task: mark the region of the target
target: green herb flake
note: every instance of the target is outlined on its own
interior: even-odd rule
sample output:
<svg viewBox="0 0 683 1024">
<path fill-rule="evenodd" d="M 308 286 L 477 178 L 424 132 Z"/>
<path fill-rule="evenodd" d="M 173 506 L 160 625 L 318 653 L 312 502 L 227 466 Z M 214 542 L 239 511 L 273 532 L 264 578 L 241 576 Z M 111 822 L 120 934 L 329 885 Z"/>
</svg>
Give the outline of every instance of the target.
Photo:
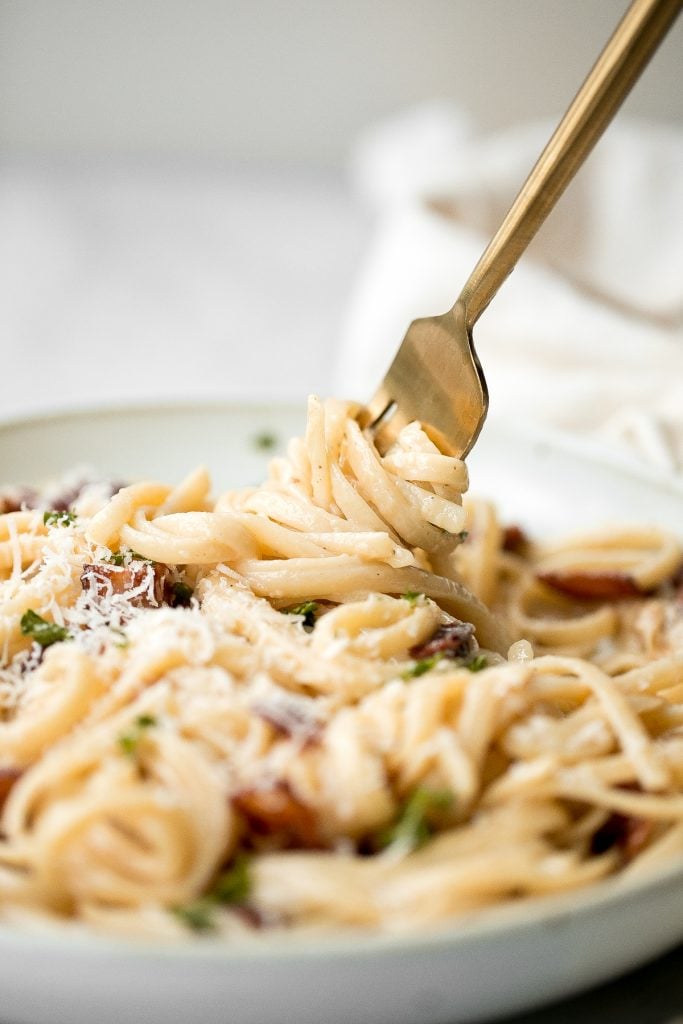
<svg viewBox="0 0 683 1024">
<path fill-rule="evenodd" d="M 139 744 L 145 731 L 157 724 L 157 719 L 148 713 L 137 716 L 129 730 L 119 735 L 118 740 L 119 746 L 123 753 L 132 758 L 137 756 Z"/>
<path fill-rule="evenodd" d="M 173 607 L 190 607 L 193 595 L 193 589 L 188 584 L 178 581 L 171 585 L 171 603 Z"/>
<path fill-rule="evenodd" d="M 132 560 L 146 562 L 152 564 L 154 560 L 130 549 L 130 556 Z"/>
<path fill-rule="evenodd" d="M 43 513 L 43 521 L 44 525 L 53 526 L 70 526 L 74 524 L 77 518 L 75 514 L 67 511 L 48 510 Z"/>
<path fill-rule="evenodd" d="M 186 904 L 173 907 L 171 912 L 185 925 L 192 930 L 198 932 L 210 932 L 215 930 L 216 926 L 214 918 L 215 902 L 207 898 L 200 898 Z"/>
<path fill-rule="evenodd" d="M 402 595 L 402 599 L 406 601 L 410 605 L 414 607 L 419 601 L 419 600 L 425 596 L 423 593 L 414 591 L 407 591 Z"/>
<path fill-rule="evenodd" d="M 30 608 L 21 616 L 20 627 L 22 635 L 28 636 L 44 648 L 50 646 L 55 643 L 71 639 L 71 636 L 66 628 L 55 623 L 47 621 Z"/>
<path fill-rule="evenodd" d="M 126 551 L 121 551 L 113 552 L 105 560 L 109 563 L 120 567 L 126 565 L 126 560 L 133 561 L 140 561 L 149 563 L 153 563 L 153 560 L 128 548 Z"/>
<path fill-rule="evenodd" d="M 188 927 L 197 932 L 206 932 L 216 930 L 215 911 L 220 905 L 242 905 L 246 903 L 252 888 L 249 857 L 240 853 L 236 858 L 231 868 L 220 874 L 215 883 L 209 892 L 193 901 L 172 908 L 172 913 Z"/>
<path fill-rule="evenodd" d="M 430 671 L 443 659 L 443 653 L 438 653 L 429 657 L 416 661 L 407 669 L 402 674 L 402 678 L 409 679 L 419 677 Z"/>
<path fill-rule="evenodd" d="M 267 431 L 263 431 L 253 437 L 253 444 L 256 449 L 260 451 L 271 451 L 276 447 L 278 440 L 276 435 Z"/>
<path fill-rule="evenodd" d="M 284 614 L 303 616 L 304 620 L 303 625 L 305 629 L 311 630 L 315 627 L 316 617 L 319 607 L 317 602 L 311 600 L 283 609 Z"/>
<path fill-rule="evenodd" d="M 472 672 L 478 672 L 484 669 L 489 665 L 486 656 L 482 652 L 473 656 L 470 660 L 465 663 L 465 667 Z"/>
<path fill-rule="evenodd" d="M 220 875 L 211 891 L 210 896 L 221 904 L 244 904 L 248 898 L 252 887 L 252 881 L 250 873 L 250 861 L 245 855 L 238 855 L 232 867 Z"/>
<path fill-rule="evenodd" d="M 136 755 L 139 738 L 139 734 L 132 731 L 121 734 L 118 738 L 118 742 L 121 749 L 126 755 L 132 757 Z"/>
<path fill-rule="evenodd" d="M 448 811 L 453 805 L 453 794 L 447 790 L 436 790 L 420 787 L 415 790 L 406 801 L 394 824 L 380 835 L 379 840 L 380 848 L 396 845 L 408 851 L 412 851 L 424 845 L 434 832 L 433 821 L 434 815 Z"/>
<path fill-rule="evenodd" d="M 130 640 L 124 631 L 115 627 L 110 627 L 111 631 L 115 636 L 116 638 L 113 643 L 116 648 L 122 649 L 127 648 L 130 644 Z"/>
<path fill-rule="evenodd" d="M 465 542 L 469 536 L 469 531 L 465 530 L 461 530 L 456 535 L 461 542 Z"/>
</svg>

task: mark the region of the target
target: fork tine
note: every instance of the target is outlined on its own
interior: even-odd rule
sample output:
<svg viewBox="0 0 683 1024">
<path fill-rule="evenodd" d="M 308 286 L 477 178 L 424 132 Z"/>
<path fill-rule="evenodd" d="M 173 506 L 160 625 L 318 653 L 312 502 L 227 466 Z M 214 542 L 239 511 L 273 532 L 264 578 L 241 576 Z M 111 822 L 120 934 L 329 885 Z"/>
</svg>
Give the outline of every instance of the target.
<svg viewBox="0 0 683 1024">
<path fill-rule="evenodd" d="M 442 451 L 463 458 L 474 444 L 484 421 L 488 406 L 488 395 L 484 376 L 475 354 L 467 327 L 464 308 L 457 302 L 454 308 L 441 316 L 425 318 L 413 321 L 382 383 L 364 410 L 362 424 L 373 431 L 375 443 L 383 452 L 396 441 L 401 428 L 418 419 L 428 434 Z"/>
</svg>

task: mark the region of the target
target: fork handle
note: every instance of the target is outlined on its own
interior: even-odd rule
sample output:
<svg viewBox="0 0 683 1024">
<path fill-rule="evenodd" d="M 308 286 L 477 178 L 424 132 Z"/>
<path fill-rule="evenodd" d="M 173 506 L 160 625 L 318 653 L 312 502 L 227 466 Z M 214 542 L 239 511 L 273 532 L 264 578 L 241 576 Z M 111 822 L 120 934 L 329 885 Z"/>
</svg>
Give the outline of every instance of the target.
<svg viewBox="0 0 683 1024">
<path fill-rule="evenodd" d="M 497 292 L 617 111 L 683 6 L 683 0 L 634 0 L 614 32 L 529 175 L 496 233 L 464 286 L 457 303 L 464 306 L 467 326 L 470 330 Z"/>
</svg>

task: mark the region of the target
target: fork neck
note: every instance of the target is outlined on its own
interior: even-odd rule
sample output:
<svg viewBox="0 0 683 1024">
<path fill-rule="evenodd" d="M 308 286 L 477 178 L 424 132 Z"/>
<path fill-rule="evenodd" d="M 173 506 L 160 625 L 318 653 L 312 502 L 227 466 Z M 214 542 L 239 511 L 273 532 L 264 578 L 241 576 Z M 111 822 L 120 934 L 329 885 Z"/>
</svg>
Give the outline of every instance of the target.
<svg viewBox="0 0 683 1024">
<path fill-rule="evenodd" d="M 487 247 L 465 285 L 457 301 L 465 307 L 467 326 L 470 330 L 516 265 L 518 260 L 604 131 L 681 9 L 682 0 L 634 0 L 616 29 L 529 175 L 497 232 Z"/>
</svg>

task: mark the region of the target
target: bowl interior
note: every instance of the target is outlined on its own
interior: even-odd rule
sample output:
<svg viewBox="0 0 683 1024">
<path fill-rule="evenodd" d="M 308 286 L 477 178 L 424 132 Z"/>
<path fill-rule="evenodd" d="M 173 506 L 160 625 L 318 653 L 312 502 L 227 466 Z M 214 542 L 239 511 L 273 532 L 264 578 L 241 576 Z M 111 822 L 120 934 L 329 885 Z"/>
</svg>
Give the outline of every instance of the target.
<svg viewBox="0 0 683 1024">
<path fill-rule="evenodd" d="M 11 1019 L 32 1024 L 90 1020 L 84 1009 L 90 998 L 102 1024 L 136 1014 L 143 999 L 150 1024 L 186 1021 L 186 996 L 207 1024 L 220 1024 L 228 1018 L 220 1007 L 230 1005 L 230 1019 L 236 1022 L 318 1021 L 323 1004 L 328 1024 L 357 1021 L 404 1022 L 478 1019 L 532 1005 L 609 977 L 667 948 L 683 936 L 683 869 L 673 866 L 658 877 L 635 883 L 610 881 L 573 895 L 481 913 L 432 935 L 403 937 L 341 936 L 297 942 L 278 938 L 255 949 L 228 950 L 194 942 L 172 948 L 93 939 L 77 928 L 52 928 L 33 936 L 0 927 L 0 980 Z M 287 439 L 304 428 L 303 406 L 188 404 L 67 413 L 0 424 L 0 483 L 39 483 L 81 466 L 116 480 L 156 479 L 172 483 L 201 463 L 210 468 L 217 490 L 261 482 L 272 454 L 284 451 Z M 591 447 L 549 431 L 535 432 L 509 424 L 489 423 L 469 460 L 472 493 L 494 500 L 506 522 L 515 522 L 537 535 L 547 536 L 618 521 L 656 524 L 680 533 L 683 522 L 683 491 L 679 485 L 610 460 Z M 434 1012 L 417 1012 L 410 1001 L 427 976 Z M 32 980 L 51 971 L 50 998 L 41 1002 Z M 111 985 L 105 1006 L 101 985 Z"/>
</svg>

